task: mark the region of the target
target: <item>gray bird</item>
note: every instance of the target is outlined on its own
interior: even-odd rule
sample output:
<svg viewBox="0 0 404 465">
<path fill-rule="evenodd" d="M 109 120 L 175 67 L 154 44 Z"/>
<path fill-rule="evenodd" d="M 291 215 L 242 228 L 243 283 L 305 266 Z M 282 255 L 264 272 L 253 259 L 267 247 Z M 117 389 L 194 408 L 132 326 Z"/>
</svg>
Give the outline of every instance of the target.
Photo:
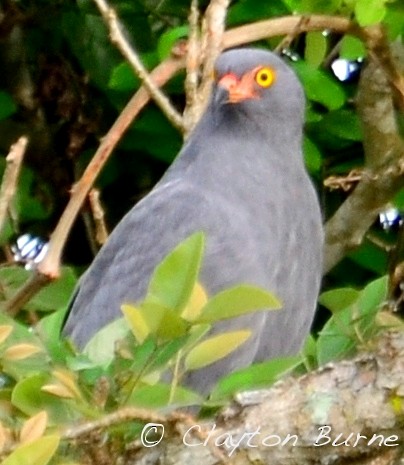
<svg viewBox="0 0 404 465">
<path fill-rule="evenodd" d="M 206 249 L 200 279 L 209 295 L 241 283 L 256 285 L 271 291 L 283 301 L 283 309 L 272 312 L 258 312 L 217 324 L 215 331 L 251 328 L 253 334 L 248 341 L 225 359 L 189 375 L 185 383 L 205 394 L 222 375 L 255 362 L 297 353 L 309 331 L 314 314 L 321 279 L 323 235 L 320 210 L 316 193 L 305 169 L 302 154 L 302 135 L 304 112 L 304 96 L 302 88 L 293 71 L 274 53 L 256 49 L 238 49 L 223 53 L 217 61 L 211 98 L 206 110 L 174 162 L 151 192 L 130 210 L 115 229 L 81 280 L 63 331 L 80 349 L 102 327 L 121 316 L 120 305 L 126 302 L 139 302 L 145 295 L 150 277 L 157 264 L 181 241 L 196 231 L 205 231 Z"/>
</svg>

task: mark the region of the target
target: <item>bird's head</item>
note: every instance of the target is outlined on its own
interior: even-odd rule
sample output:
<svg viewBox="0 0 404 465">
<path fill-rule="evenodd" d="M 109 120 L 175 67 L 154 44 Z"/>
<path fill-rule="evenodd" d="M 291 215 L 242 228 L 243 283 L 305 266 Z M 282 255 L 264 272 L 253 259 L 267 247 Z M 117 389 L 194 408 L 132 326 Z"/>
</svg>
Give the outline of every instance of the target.
<svg viewBox="0 0 404 465">
<path fill-rule="evenodd" d="M 243 114 L 247 114 L 250 119 L 255 119 L 255 115 L 261 119 L 264 113 L 268 119 L 272 115 L 278 120 L 299 119 L 299 124 L 304 112 L 304 97 L 301 85 L 292 69 L 278 56 L 265 50 L 244 48 L 227 51 L 220 56 L 215 67 L 212 103 L 216 109 L 225 109 L 226 113 L 241 110 Z"/>
</svg>

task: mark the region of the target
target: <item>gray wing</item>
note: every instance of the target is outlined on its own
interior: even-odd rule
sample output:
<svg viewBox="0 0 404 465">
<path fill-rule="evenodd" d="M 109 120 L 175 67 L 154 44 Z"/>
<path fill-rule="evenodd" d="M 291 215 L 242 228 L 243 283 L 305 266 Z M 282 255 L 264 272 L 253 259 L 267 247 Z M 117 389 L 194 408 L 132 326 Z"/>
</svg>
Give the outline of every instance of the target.
<svg viewBox="0 0 404 465">
<path fill-rule="evenodd" d="M 127 214 L 114 230 L 90 267 L 80 281 L 64 330 L 64 334 L 70 336 L 78 347 L 83 347 L 95 332 L 111 321 L 121 316 L 120 307 L 122 303 L 139 301 L 144 297 L 151 274 L 158 263 L 180 242 L 194 232 L 202 230 L 206 233 L 206 249 L 201 280 L 210 294 L 235 284 L 248 281 L 253 284 L 262 284 L 265 280 L 265 273 L 259 262 L 259 258 L 249 231 L 252 226 L 241 210 L 228 202 L 198 188 L 192 184 L 179 180 L 159 185 Z"/>
</svg>

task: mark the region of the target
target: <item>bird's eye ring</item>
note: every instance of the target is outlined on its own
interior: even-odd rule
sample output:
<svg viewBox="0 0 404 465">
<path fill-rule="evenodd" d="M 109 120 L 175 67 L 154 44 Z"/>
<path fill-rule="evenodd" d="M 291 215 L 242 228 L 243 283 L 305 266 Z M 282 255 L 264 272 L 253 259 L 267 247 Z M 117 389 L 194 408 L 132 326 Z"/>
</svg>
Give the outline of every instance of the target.
<svg viewBox="0 0 404 465">
<path fill-rule="evenodd" d="M 261 87 L 266 88 L 270 87 L 273 83 L 275 79 L 275 74 L 273 70 L 271 68 L 267 67 L 263 67 L 259 69 L 255 75 L 255 80 L 257 84 Z"/>
</svg>

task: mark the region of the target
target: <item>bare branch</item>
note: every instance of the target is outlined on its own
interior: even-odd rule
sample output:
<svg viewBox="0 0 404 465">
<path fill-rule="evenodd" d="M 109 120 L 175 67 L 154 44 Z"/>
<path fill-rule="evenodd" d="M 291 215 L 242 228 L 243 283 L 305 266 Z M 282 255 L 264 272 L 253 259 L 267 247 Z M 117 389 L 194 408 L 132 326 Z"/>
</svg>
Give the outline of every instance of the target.
<svg viewBox="0 0 404 465">
<path fill-rule="evenodd" d="M 198 93 L 199 104 L 203 107 L 207 102 L 209 96 L 215 62 L 222 50 L 224 37 L 226 15 L 230 0 L 211 0 L 209 5 L 206 11 L 202 27 L 202 61 L 203 65 L 202 74 L 202 78 Z"/>
<path fill-rule="evenodd" d="M 6 166 L 0 190 L 0 232 L 3 229 L 9 207 L 17 188 L 19 174 L 22 164 L 23 159 L 28 142 L 27 137 L 23 136 L 18 139 L 18 140 L 11 148 L 9 153 L 6 158 Z"/>
<path fill-rule="evenodd" d="M 104 211 L 101 205 L 100 196 L 100 192 L 98 189 L 92 188 L 89 194 L 89 201 L 95 225 L 95 240 L 98 245 L 103 245 L 106 241 L 108 237 L 108 233 L 105 222 L 105 216 Z"/>
<path fill-rule="evenodd" d="M 198 0 L 192 0 L 189 18 L 189 23 L 190 31 L 188 40 L 186 62 L 186 71 L 185 86 L 186 104 L 183 116 L 185 131 L 185 137 L 196 123 L 198 116 L 196 110 L 198 100 L 197 96 L 199 77 L 200 51 L 199 30 L 199 21 Z"/>
<path fill-rule="evenodd" d="M 396 123 L 391 85 L 389 85 L 390 73 L 379 65 L 387 60 L 374 59 L 375 52 L 370 52 L 371 59 L 367 67 L 362 71 L 357 100 L 357 105 L 363 131 L 363 144 L 365 152 L 366 164 L 359 183 L 354 191 L 326 224 L 326 249 L 324 270 L 328 271 L 352 249 L 360 245 L 367 231 L 385 206 L 404 185 L 404 143 L 400 136 Z M 373 50 L 379 50 L 384 46 L 378 42 L 376 47 L 373 35 L 370 44 Z M 383 36 L 379 35 L 379 40 L 384 41 Z"/>
<path fill-rule="evenodd" d="M 223 41 L 223 48 L 225 49 L 242 45 L 267 38 L 292 34 L 298 26 L 302 32 L 330 29 L 342 33 L 350 32 L 356 35 L 359 33 L 357 28 L 351 21 L 346 18 L 336 16 L 318 15 L 310 15 L 302 22 L 302 16 L 288 16 L 267 20 L 261 21 L 231 29 L 224 34 Z"/>
<path fill-rule="evenodd" d="M 153 457 L 150 450 L 140 449 L 133 463 L 155 465 L 177 464 L 212 465 L 218 463 L 208 446 L 217 445 L 232 464 L 247 465 L 254 463 L 277 465 L 316 465 L 320 463 L 334 464 L 353 463 L 366 465 L 392 463 L 402 454 L 402 449 L 392 444 L 401 445 L 403 412 L 394 407 L 394 398 L 401 399 L 404 380 L 404 338 L 402 332 L 385 334 L 379 341 L 374 351 L 357 357 L 352 360 L 330 364 L 297 379 L 289 378 L 279 382 L 267 390 L 242 393 L 237 396 L 235 403 L 226 410 L 213 422 L 198 421 L 192 431 L 198 428 L 208 434 L 206 442 L 198 441 L 188 435 L 189 428 L 185 425 L 179 438 L 161 442 Z"/>
<path fill-rule="evenodd" d="M 63 439 L 71 440 L 86 436 L 95 431 L 104 430 L 112 426 L 130 421 L 137 420 L 148 422 L 164 423 L 168 421 L 168 417 L 154 411 L 133 407 L 124 407 L 99 419 L 69 428 L 62 434 Z"/>
<path fill-rule="evenodd" d="M 123 28 L 119 21 L 114 9 L 109 6 L 106 0 L 94 0 L 110 30 L 110 35 L 112 42 L 116 45 L 132 67 L 153 99 L 173 125 L 183 132 L 183 125 L 182 116 L 177 112 L 168 99 L 155 83 L 146 69 L 133 47 L 129 44 L 122 31 Z"/>
</svg>

